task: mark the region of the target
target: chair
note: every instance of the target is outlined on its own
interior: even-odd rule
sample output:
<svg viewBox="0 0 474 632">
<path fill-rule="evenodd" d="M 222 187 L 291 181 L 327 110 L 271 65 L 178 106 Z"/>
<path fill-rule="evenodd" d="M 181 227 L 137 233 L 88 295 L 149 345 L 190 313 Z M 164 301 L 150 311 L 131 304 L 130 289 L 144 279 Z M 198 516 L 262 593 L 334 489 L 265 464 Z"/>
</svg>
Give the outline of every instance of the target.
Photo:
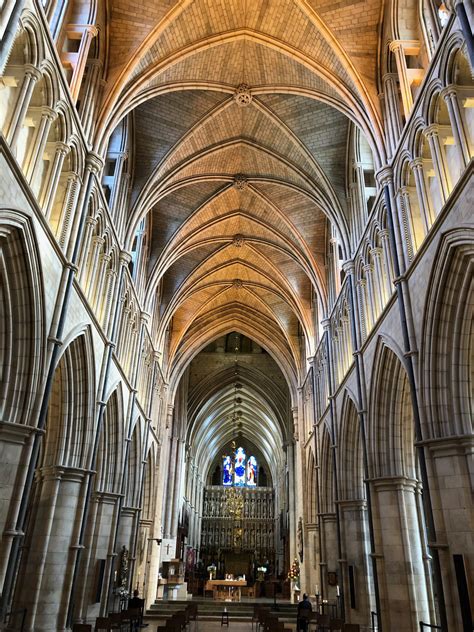
<svg viewBox="0 0 474 632">
<path fill-rule="evenodd" d="M 297 631 L 302 630 L 309 630 L 309 626 L 311 618 L 313 613 L 308 609 L 301 609 L 297 616 Z"/>
<path fill-rule="evenodd" d="M 265 623 L 267 616 L 270 612 L 270 609 L 266 607 L 261 607 L 260 609 L 259 607 L 258 615 L 257 630 L 260 630 L 260 628 L 265 628 Z"/>
<path fill-rule="evenodd" d="M 344 625 L 343 632 L 360 632 L 360 626 L 359 624 L 345 623 Z"/>
<path fill-rule="evenodd" d="M 73 624 L 72 631 L 73 632 L 92 632 L 92 625 L 88 624 L 81 624 L 75 623 L 77 624 Z"/>
<path fill-rule="evenodd" d="M 94 632 L 97 632 L 105 630 L 108 631 L 112 630 L 112 624 L 109 618 L 107 617 L 97 617 L 95 623 Z"/>
<path fill-rule="evenodd" d="M 308 627 L 308 631 L 312 630 L 311 629 L 312 624 L 314 624 L 315 628 L 317 630 L 319 613 L 312 610 L 309 614 Z"/>
<path fill-rule="evenodd" d="M 195 623 L 195 627 L 197 630 L 198 622 L 198 605 L 195 603 L 191 603 L 188 605 L 189 621 L 194 621 Z"/>
<path fill-rule="evenodd" d="M 253 631 L 254 627 L 254 624 L 258 625 L 258 618 L 260 607 L 259 605 L 255 604 L 253 610 L 253 612 L 251 622 L 251 628 Z"/>
<path fill-rule="evenodd" d="M 227 611 L 223 611 L 221 617 L 221 627 L 225 625 L 228 627 L 229 627 L 229 614 Z"/>
<path fill-rule="evenodd" d="M 124 617 L 124 613 L 127 611 L 121 611 L 123 612 L 113 613 L 109 613 L 108 618 L 110 625 L 110 630 L 121 630 L 123 621 L 126 616 Z"/>
<path fill-rule="evenodd" d="M 330 620 L 330 616 L 325 614 L 318 614 L 317 621 L 317 631 L 320 632 L 324 630 L 329 630 Z"/>
<path fill-rule="evenodd" d="M 344 621 L 341 619 L 331 619 L 330 622 L 329 626 L 329 630 L 332 631 L 342 632 L 344 625 Z"/>
</svg>

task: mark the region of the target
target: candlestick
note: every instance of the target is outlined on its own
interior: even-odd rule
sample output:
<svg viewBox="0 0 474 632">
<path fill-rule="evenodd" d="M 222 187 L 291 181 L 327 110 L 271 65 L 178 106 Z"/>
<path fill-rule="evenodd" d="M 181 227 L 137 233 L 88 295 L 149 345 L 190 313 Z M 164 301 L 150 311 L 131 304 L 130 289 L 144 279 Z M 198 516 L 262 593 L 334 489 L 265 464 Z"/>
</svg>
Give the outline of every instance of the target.
<svg viewBox="0 0 474 632">
<path fill-rule="evenodd" d="M 340 592 L 339 585 L 337 585 L 336 588 L 337 593 L 337 597 L 340 597 Z"/>
</svg>

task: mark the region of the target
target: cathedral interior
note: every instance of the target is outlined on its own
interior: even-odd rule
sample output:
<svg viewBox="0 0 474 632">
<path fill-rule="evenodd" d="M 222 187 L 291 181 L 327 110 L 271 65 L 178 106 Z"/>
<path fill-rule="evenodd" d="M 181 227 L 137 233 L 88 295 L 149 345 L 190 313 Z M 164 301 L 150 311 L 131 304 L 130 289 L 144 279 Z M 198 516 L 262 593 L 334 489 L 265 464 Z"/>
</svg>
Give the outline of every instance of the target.
<svg viewBox="0 0 474 632">
<path fill-rule="evenodd" d="M 473 419 L 474 401 L 474 80 L 474 10 L 469 0 L 52 0 L 0 0 L 0 629 L 51 632 L 96 623 L 137 589 L 146 609 L 164 600 L 209 599 L 213 581 L 239 582 L 239 598 L 292 600 L 306 592 L 318 608 L 333 604 L 340 618 L 364 632 L 472 632 L 474 605 Z"/>
</svg>

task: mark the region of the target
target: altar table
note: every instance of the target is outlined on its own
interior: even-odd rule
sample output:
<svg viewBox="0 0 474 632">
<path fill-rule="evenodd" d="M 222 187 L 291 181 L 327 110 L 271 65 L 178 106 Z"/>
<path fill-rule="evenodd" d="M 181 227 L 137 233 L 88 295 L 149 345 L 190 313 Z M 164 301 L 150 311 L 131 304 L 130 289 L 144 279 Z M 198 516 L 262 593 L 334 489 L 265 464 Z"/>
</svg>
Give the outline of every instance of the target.
<svg viewBox="0 0 474 632">
<path fill-rule="evenodd" d="M 205 587 L 205 590 L 212 590 L 214 599 L 226 601 L 241 601 L 241 588 L 247 586 L 247 580 L 208 580 Z"/>
</svg>

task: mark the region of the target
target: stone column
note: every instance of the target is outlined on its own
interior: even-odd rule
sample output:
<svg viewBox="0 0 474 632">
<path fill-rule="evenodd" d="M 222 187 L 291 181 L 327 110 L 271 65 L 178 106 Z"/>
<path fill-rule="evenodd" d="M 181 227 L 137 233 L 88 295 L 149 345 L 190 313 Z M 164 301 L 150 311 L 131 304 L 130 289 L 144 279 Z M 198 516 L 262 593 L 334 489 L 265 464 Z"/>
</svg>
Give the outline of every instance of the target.
<svg viewBox="0 0 474 632">
<path fill-rule="evenodd" d="M 373 267 L 370 263 L 364 265 L 363 269 L 366 275 L 367 283 L 367 293 L 366 291 L 368 312 L 370 316 L 369 318 L 370 322 L 370 330 L 374 325 L 378 316 L 377 310 L 377 306 L 375 300 L 375 292 L 373 278 Z"/>
<path fill-rule="evenodd" d="M 380 235 L 382 243 L 382 248 L 384 263 L 385 270 L 384 279 L 385 290 L 386 294 L 387 301 L 394 292 L 394 286 L 392 281 L 394 278 L 393 263 L 391 259 L 390 252 L 389 234 L 387 229 L 380 230 Z"/>
<path fill-rule="evenodd" d="M 468 132 L 466 130 L 466 126 L 461 113 L 459 105 L 456 87 L 454 85 L 450 85 L 442 90 L 441 93 L 446 103 L 452 129 L 464 168 L 469 164 L 471 157 L 471 146 Z"/>
<path fill-rule="evenodd" d="M 82 562 L 83 573 L 81 573 L 80 584 L 77 592 L 76 609 L 76 619 L 83 619 L 100 616 L 104 616 L 104 608 L 107 591 L 107 582 L 106 578 L 110 576 L 111 568 L 114 563 L 115 557 L 113 553 L 113 539 L 117 518 L 117 510 L 119 506 L 120 494 L 110 492 L 98 491 L 93 494 L 91 501 L 91 507 L 87 525 Z M 100 559 L 105 560 L 104 579 L 99 603 L 95 603 L 90 594 L 91 587 L 95 587 L 95 582 L 97 570 L 97 564 Z"/>
<path fill-rule="evenodd" d="M 424 132 L 429 144 L 434 166 L 435 173 L 438 180 L 441 197 L 443 205 L 444 205 L 449 195 L 452 185 L 451 185 L 449 172 L 446 164 L 446 160 L 439 136 L 439 126 L 434 124 L 426 128 Z"/>
<path fill-rule="evenodd" d="M 6 137 L 7 141 L 10 145 L 13 153 L 16 155 L 16 151 L 15 146 L 32 97 L 36 82 L 40 80 L 42 76 L 40 70 L 28 63 L 25 67 L 25 72 L 19 94 L 15 106 Z"/>
<path fill-rule="evenodd" d="M 70 84 L 70 90 L 73 101 L 75 102 L 79 95 L 81 85 L 85 67 L 91 43 L 93 39 L 98 33 L 97 27 L 93 25 L 87 25 L 83 30 L 80 46 L 77 55 L 77 60 L 74 69 Z M 70 25 L 71 28 L 79 28 L 75 25 Z"/>
<path fill-rule="evenodd" d="M 79 256 L 78 267 L 79 271 L 78 278 L 80 284 L 84 287 L 87 271 L 87 262 L 89 251 L 91 246 L 92 236 L 95 232 L 95 228 L 98 222 L 96 218 L 89 216 L 86 220 L 86 224 L 82 241 L 80 257 Z"/>
<path fill-rule="evenodd" d="M 398 190 L 396 199 L 397 205 L 397 211 L 400 217 L 400 224 L 404 235 L 403 246 L 404 269 L 407 268 L 413 259 L 415 251 L 417 250 L 416 227 L 416 219 L 413 215 L 410 202 L 410 195 L 407 187 L 403 186 Z M 423 225 L 420 229 L 424 230 Z"/>
<path fill-rule="evenodd" d="M 468 570 L 474 568 L 474 553 L 472 545 L 472 535 L 474 531 L 474 522 L 472 510 L 472 471 L 470 467 L 474 445 L 474 437 L 470 434 L 427 439 L 424 443 L 428 449 L 430 478 L 435 502 L 434 510 L 441 568 L 442 572 L 448 623 L 448 630 L 464 630 L 460 605 L 460 596 L 453 561 L 453 554 L 463 555 L 467 578 L 468 589 L 472 595 L 473 579 Z"/>
<path fill-rule="evenodd" d="M 350 623 L 358 623 L 363 626 L 370 624 L 370 611 L 372 610 L 373 598 L 372 573 L 370 566 L 370 548 L 368 528 L 367 505 L 365 499 L 355 499 L 351 500 L 339 500 L 344 543 L 345 556 L 348 566 L 352 565 L 357 569 L 355 585 L 356 608 L 351 610 L 349 596 L 349 582 L 347 576 L 345 584 L 347 586 L 346 613 L 347 618 Z"/>
<path fill-rule="evenodd" d="M 58 238 L 60 246 L 64 250 L 68 241 L 74 215 L 77 207 L 78 195 L 81 183 L 81 180 L 77 173 L 71 172 L 67 177 L 66 191 L 63 204 L 58 215 L 56 234 Z"/>
<path fill-rule="evenodd" d="M 402 126 L 398 101 L 397 76 L 393 73 L 387 73 L 383 75 L 383 81 L 387 115 L 387 125 L 389 132 L 389 137 L 391 152 L 391 156 L 395 153 L 402 130 Z"/>
<path fill-rule="evenodd" d="M 393 629 L 414 630 L 418 629 L 420 621 L 429 621 L 429 614 L 421 537 L 421 526 L 418 521 L 416 499 L 417 481 L 401 476 L 389 476 L 373 479 L 374 501 L 376 508 L 375 531 L 379 549 L 382 553 L 381 575 L 383 579 L 381 583 L 381 597 L 383 629 L 389 630 Z"/>
<path fill-rule="evenodd" d="M 374 262 L 375 275 L 377 288 L 376 297 L 380 314 L 387 301 L 387 289 L 385 277 L 383 269 L 382 255 L 382 251 L 380 247 L 375 247 L 370 250 L 370 254 Z"/>
<path fill-rule="evenodd" d="M 178 520 L 181 509 L 182 493 L 182 477 L 184 466 L 184 457 L 185 441 L 177 437 L 176 442 L 177 443 L 176 450 L 176 460 L 173 493 L 173 506 L 171 520 L 171 537 L 176 537 L 178 524 Z"/>
<path fill-rule="evenodd" d="M 76 543 L 77 519 L 83 501 L 84 484 L 87 472 L 78 468 L 54 466 L 42 468 L 37 472 L 38 488 L 34 505 L 35 517 L 26 555 L 24 570 L 20 575 L 20 604 L 27 608 L 27 630 L 38 632 L 50 632 L 52 622 L 57 622 L 58 629 L 62 629 L 61 622 L 65 620 L 67 605 L 64 598 L 70 579 L 70 557 L 67 552 L 72 550 Z"/>
<path fill-rule="evenodd" d="M 93 291 L 96 279 L 98 279 L 98 269 L 99 256 L 105 242 L 105 239 L 101 236 L 95 236 L 92 240 L 92 253 L 88 263 L 87 274 L 84 285 L 85 293 L 89 301 L 92 301 Z"/>
<path fill-rule="evenodd" d="M 395 40 L 390 43 L 389 49 L 394 53 L 399 79 L 404 113 L 407 120 L 413 107 L 413 99 L 410 84 L 408 80 L 406 62 L 403 44 L 400 40 Z"/>
<path fill-rule="evenodd" d="M 41 106 L 41 115 L 36 134 L 34 140 L 33 147 L 31 148 L 29 157 L 25 171 L 25 175 L 37 196 L 39 192 L 35 178 L 38 168 L 42 161 L 52 122 L 57 118 L 57 114 L 54 110 L 47 106 Z"/>
<path fill-rule="evenodd" d="M 43 189 L 44 193 L 41 197 L 40 201 L 43 212 L 49 223 L 51 209 L 52 209 L 65 157 L 70 150 L 70 147 L 66 144 L 62 142 L 57 142 L 55 145 L 55 154 Z"/>
<path fill-rule="evenodd" d="M 365 340 L 367 336 L 370 329 L 370 323 L 367 322 L 368 318 L 367 292 L 366 291 L 366 279 L 358 279 L 356 286 L 358 295 L 359 313 L 359 317 L 361 332 L 361 341 Z"/>
<path fill-rule="evenodd" d="M 423 167 L 423 158 L 415 158 L 409 165 L 414 174 L 416 188 L 420 205 L 420 210 L 425 234 L 428 233 L 434 219 L 430 200 L 426 186 Z"/>
<path fill-rule="evenodd" d="M 296 511 L 295 502 L 296 486 L 295 479 L 294 456 L 294 445 L 292 441 L 287 444 L 287 457 L 289 477 L 289 490 L 290 498 L 288 499 L 289 505 L 289 522 L 290 560 L 290 564 L 296 556 L 296 547 L 295 543 L 296 539 Z"/>
<path fill-rule="evenodd" d="M 88 71 L 87 76 L 87 86 L 83 95 L 80 114 L 86 138 L 91 138 L 93 132 L 94 120 L 94 116 L 96 112 L 95 101 L 96 100 L 100 85 L 100 77 L 103 66 L 102 62 L 98 59 L 89 59 L 87 62 Z"/>
<path fill-rule="evenodd" d="M 0 517 L 0 532 L 2 536 L 0 547 L 0 586 L 3 586 L 6 568 L 13 538 L 18 535 L 15 526 L 21 492 L 23 488 L 26 471 L 26 466 L 31 448 L 32 439 L 36 431 L 34 427 L 0 420 L 0 479 L 2 483 L 2 503 L 9 509 L 1 512 Z"/>
</svg>

